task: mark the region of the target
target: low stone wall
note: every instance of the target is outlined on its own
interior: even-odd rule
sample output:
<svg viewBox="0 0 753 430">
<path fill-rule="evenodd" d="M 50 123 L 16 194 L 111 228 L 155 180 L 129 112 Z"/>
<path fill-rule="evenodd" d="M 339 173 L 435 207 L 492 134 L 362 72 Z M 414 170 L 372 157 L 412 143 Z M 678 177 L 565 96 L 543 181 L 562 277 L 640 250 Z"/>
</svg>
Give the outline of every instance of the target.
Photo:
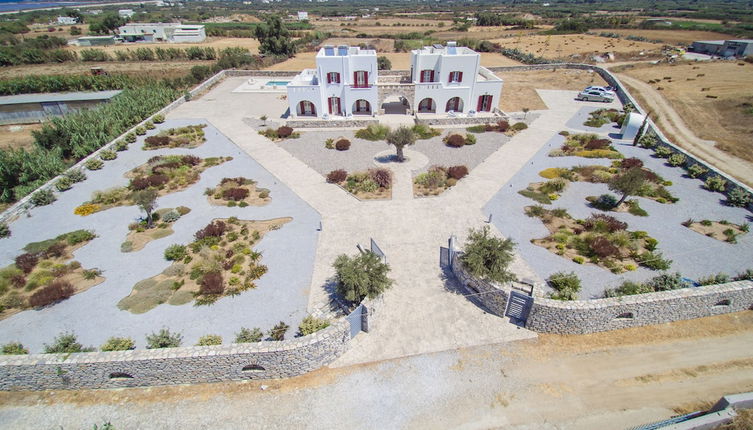
<svg viewBox="0 0 753 430">
<path fill-rule="evenodd" d="M 286 125 L 295 129 L 300 128 L 362 128 L 378 122 L 377 118 L 367 117 L 369 118 L 347 119 L 333 119 L 329 120 L 315 119 L 292 119 L 286 121 Z"/>
<path fill-rule="evenodd" d="M 539 332 L 562 334 L 584 334 L 630 327 L 658 324 L 753 309 L 753 281 L 739 281 L 723 284 L 604 299 L 568 301 L 561 301 L 540 297 L 533 297 L 533 304 L 525 324 L 525 328 Z M 462 266 L 459 258 L 453 258 L 452 271 L 462 285 L 470 290 L 472 300 L 483 306 L 495 315 L 504 316 L 511 289 L 472 277 Z"/>
<path fill-rule="evenodd" d="M 0 356 L 0 391 L 22 390 L 113 388 L 215 382 L 232 380 L 282 378 L 300 375 L 329 364 L 347 350 L 350 338 L 350 324 L 344 318 L 325 329 L 308 336 L 277 342 L 268 341 L 256 343 L 109 352 Z"/>
<path fill-rule="evenodd" d="M 510 120 L 506 114 L 493 117 L 469 117 L 465 116 L 461 117 L 435 118 L 423 118 L 417 117 L 415 121 L 418 124 L 422 124 L 430 126 L 460 126 L 480 124 L 495 124 L 501 120 Z"/>
</svg>

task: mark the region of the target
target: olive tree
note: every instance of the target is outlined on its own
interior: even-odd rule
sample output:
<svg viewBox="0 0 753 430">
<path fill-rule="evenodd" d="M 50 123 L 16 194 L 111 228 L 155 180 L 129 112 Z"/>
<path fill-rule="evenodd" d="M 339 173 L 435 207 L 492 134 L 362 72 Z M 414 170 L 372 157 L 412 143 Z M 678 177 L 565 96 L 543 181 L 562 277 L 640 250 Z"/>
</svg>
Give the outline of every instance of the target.
<svg viewBox="0 0 753 430">
<path fill-rule="evenodd" d="M 152 213 L 157 206 L 156 201 L 157 195 L 157 191 L 150 189 L 138 191 L 132 195 L 132 201 L 142 210 L 146 213 L 147 228 L 152 228 Z"/>
<path fill-rule="evenodd" d="M 349 301 L 359 303 L 366 297 L 373 298 L 377 296 L 392 285 L 392 280 L 388 278 L 389 265 L 381 261 L 380 257 L 371 252 L 366 252 L 354 257 L 343 254 L 337 257 L 333 265 L 336 272 L 336 292 Z"/>
<path fill-rule="evenodd" d="M 463 253 L 460 260 L 473 276 L 483 279 L 501 283 L 510 282 L 516 280 L 516 276 L 508 269 L 513 260 L 515 243 L 510 239 L 503 239 L 491 236 L 489 226 L 485 226 L 481 229 L 470 229 L 467 242 L 465 244 Z"/>
<path fill-rule="evenodd" d="M 646 182 L 645 172 L 637 167 L 633 167 L 623 174 L 613 177 L 608 184 L 609 190 L 622 194 L 622 196 L 615 206 L 617 207 L 625 201 L 628 196 L 635 195 Z"/>
<path fill-rule="evenodd" d="M 405 160 L 403 150 L 405 146 L 413 145 L 416 140 L 416 134 L 411 128 L 404 126 L 400 126 L 399 128 L 389 131 L 386 136 L 386 140 L 388 144 L 395 146 L 397 153 L 397 159 L 400 163 Z"/>
</svg>

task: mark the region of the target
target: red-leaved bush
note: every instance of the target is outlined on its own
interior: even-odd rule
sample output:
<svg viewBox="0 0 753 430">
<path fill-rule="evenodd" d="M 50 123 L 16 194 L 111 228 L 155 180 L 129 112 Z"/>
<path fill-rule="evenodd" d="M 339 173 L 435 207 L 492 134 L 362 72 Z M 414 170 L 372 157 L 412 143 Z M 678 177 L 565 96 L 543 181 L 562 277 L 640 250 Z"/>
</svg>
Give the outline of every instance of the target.
<svg viewBox="0 0 753 430">
<path fill-rule="evenodd" d="M 598 225 L 603 225 L 609 232 L 613 232 L 627 229 L 627 223 L 622 222 L 611 216 L 603 214 L 593 214 L 583 222 L 583 226 L 584 226 L 586 230 L 591 231 L 595 229 Z"/>
<path fill-rule="evenodd" d="M 468 173 L 468 168 L 464 165 L 457 165 L 459 166 L 455 166 L 449 167 L 449 168 L 447 172 L 448 176 L 457 180 L 459 180 L 466 176 Z"/>
<path fill-rule="evenodd" d="M 340 169 L 339 169 L 331 171 L 327 176 L 326 179 L 328 183 L 340 183 L 344 181 L 347 177 L 347 171 Z"/>
<path fill-rule="evenodd" d="M 351 142 L 347 139 L 339 139 L 335 144 L 335 149 L 339 151 L 344 151 L 349 149 L 351 145 Z"/>
<path fill-rule="evenodd" d="M 169 143 L 169 137 L 165 136 L 150 136 L 145 139 L 145 146 L 150 148 L 155 147 L 167 146 Z"/>
<path fill-rule="evenodd" d="M 619 254 L 619 249 L 609 241 L 610 240 L 603 236 L 597 236 L 589 241 L 589 246 L 594 253 L 601 258 L 605 258 Z"/>
<path fill-rule="evenodd" d="M 222 276 L 220 272 L 208 272 L 201 277 L 200 284 L 200 294 L 222 294 L 224 291 L 224 285 Z"/>
<path fill-rule="evenodd" d="M 25 273 L 30 273 L 36 265 L 38 263 L 38 259 L 37 255 L 29 253 L 25 253 L 20 255 L 15 258 L 15 263 L 17 267 Z"/>
<path fill-rule="evenodd" d="M 458 148 L 464 146 L 465 144 L 465 138 L 462 136 L 457 134 L 453 134 L 449 136 L 446 139 L 445 143 L 449 146 Z"/>
<path fill-rule="evenodd" d="M 293 128 L 286 126 L 282 126 L 277 129 L 277 135 L 281 138 L 286 138 L 293 134 Z"/>
<path fill-rule="evenodd" d="M 643 163 L 640 159 L 633 157 L 629 158 L 627 158 L 622 160 L 620 166 L 624 169 L 639 168 L 643 167 Z"/>
<path fill-rule="evenodd" d="M 222 221 L 217 220 L 209 224 L 205 227 L 195 233 L 195 237 L 198 241 L 207 237 L 221 237 L 224 233 L 226 229 L 226 224 Z"/>
<path fill-rule="evenodd" d="M 611 143 L 612 142 L 608 139 L 595 139 L 588 142 L 584 145 L 584 148 L 588 150 L 593 150 L 606 149 Z"/>
<path fill-rule="evenodd" d="M 249 194 L 249 190 L 242 188 L 227 188 L 222 193 L 223 198 L 227 200 L 240 201 L 245 199 Z"/>
<path fill-rule="evenodd" d="M 58 279 L 43 287 L 30 296 L 29 303 L 32 307 L 42 307 L 68 298 L 73 295 L 74 289 L 70 282 Z"/>
<path fill-rule="evenodd" d="M 508 121 L 504 120 L 500 120 L 497 124 L 497 128 L 496 126 L 497 131 L 502 132 L 504 132 L 508 130 L 510 126 Z"/>
<path fill-rule="evenodd" d="M 382 188 L 386 188 L 390 187 L 392 179 L 391 173 L 388 169 L 380 168 L 375 169 L 369 169 L 369 175 L 372 180 L 377 183 L 378 186 Z"/>
</svg>

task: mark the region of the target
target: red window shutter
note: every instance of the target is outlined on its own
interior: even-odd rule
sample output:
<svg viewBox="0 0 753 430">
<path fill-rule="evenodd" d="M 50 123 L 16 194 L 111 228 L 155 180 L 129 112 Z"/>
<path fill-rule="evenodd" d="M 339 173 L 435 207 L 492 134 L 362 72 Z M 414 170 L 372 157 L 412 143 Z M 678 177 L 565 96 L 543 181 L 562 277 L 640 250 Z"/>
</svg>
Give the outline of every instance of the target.
<svg viewBox="0 0 753 430">
<path fill-rule="evenodd" d="M 430 82 L 435 82 L 434 77 L 435 79 L 435 72 L 436 71 L 432 70 L 430 72 Z"/>
<path fill-rule="evenodd" d="M 463 78 L 463 72 L 458 72 L 458 82 L 462 82 Z"/>
<path fill-rule="evenodd" d="M 331 74 L 329 73 L 328 72 L 326 76 L 327 78 L 327 82 L 328 84 L 331 83 Z"/>
<path fill-rule="evenodd" d="M 364 71 L 363 74 L 364 81 L 363 84 L 364 87 L 368 87 L 368 79 L 369 73 L 368 71 Z"/>
<path fill-rule="evenodd" d="M 449 74 L 448 81 L 449 83 L 453 82 L 454 72 L 450 72 Z"/>
<path fill-rule="evenodd" d="M 336 83 L 340 83 L 340 73 L 336 73 L 335 75 L 336 79 Z"/>
<path fill-rule="evenodd" d="M 479 96 L 477 106 L 477 111 L 480 112 L 482 111 L 484 99 L 484 96 Z"/>
</svg>

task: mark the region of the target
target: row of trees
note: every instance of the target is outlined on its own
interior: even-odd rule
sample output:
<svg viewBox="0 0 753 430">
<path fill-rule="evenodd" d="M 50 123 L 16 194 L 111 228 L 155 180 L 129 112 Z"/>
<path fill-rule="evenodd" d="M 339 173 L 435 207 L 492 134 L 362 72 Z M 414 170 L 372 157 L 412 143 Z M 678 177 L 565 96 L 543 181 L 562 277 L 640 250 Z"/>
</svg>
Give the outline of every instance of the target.
<svg viewBox="0 0 753 430">
<path fill-rule="evenodd" d="M 212 47 L 196 47 L 180 48 L 170 47 L 166 48 L 158 47 L 153 49 L 148 47 L 139 47 L 135 49 L 118 50 L 111 54 L 104 50 L 96 48 L 80 50 L 80 59 L 83 61 L 145 61 L 188 60 L 215 60 L 224 54 L 241 50 L 247 53 L 248 51 L 242 48 L 226 48 L 222 50 L 217 50 Z"/>
<path fill-rule="evenodd" d="M 530 20 L 526 20 L 512 14 L 499 14 L 491 12 L 480 12 L 475 14 L 476 22 L 476 26 L 515 26 L 527 28 L 534 28 L 534 22 Z"/>
</svg>

